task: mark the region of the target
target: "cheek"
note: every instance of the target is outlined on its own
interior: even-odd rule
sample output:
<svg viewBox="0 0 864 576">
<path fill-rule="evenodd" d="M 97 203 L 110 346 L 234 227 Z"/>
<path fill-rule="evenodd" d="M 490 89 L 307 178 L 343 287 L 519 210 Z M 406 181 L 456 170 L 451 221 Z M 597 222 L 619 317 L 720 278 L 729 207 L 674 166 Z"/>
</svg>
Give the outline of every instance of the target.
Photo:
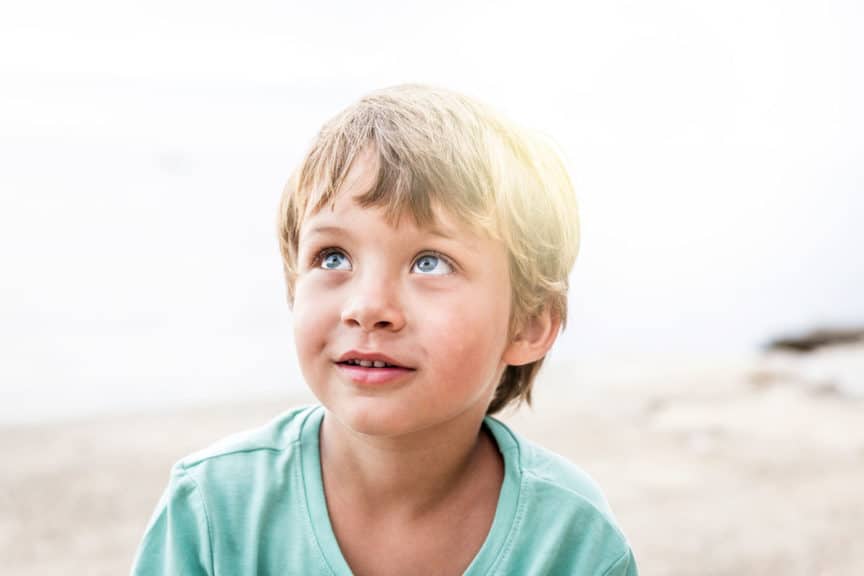
<svg viewBox="0 0 864 576">
<path fill-rule="evenodd" d="M 468 301 L 450 302 L 443 302 L 436 306 L 434 313 L 424 314 L 425 331 L 432 347 L 439 351 L 443 365 L 463 370 L 474 371 L 485 368 L 487 363 L 498 363 L 506 342 L 506 332 L 509 319 L 507 309 L 501 302 L 487 299 L 473 299 Z"/>
<path fill-rule="evenodd" d="M 306 284 L 298 284 L 295 295 L 292 318 L 295 345 L 301 357 L 306 353 L 319 350 L 323 345 L 330 326 L 332 326 L 334 314 L 338 319 L 338 309 L 334 306 L 333 298 L 326 293 Z"/>
</svg>

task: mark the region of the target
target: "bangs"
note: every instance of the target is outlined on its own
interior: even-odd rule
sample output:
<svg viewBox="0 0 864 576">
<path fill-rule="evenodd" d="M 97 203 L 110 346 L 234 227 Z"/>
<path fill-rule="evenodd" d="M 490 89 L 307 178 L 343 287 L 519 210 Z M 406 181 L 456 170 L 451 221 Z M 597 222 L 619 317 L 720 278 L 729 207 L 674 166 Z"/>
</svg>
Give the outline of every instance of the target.
<svg viewBox="0 0 864 576">
<path fill-rule="evenodd" d="M 334 202 L 352 167 L 360 158 L 370 159 L 371 183 L 366 190 L 357 195 L 356 202 L 364 208 L 372 207 L 382 209 L 389 224 L 396 225 L 402 217 L 408 215 L 420 228 L 435 225 L 435 210 L 444 210 L 473 229 L 482 229 L 496 237 L 495 202 L 491 176 L 482 159 L 483 155 L 475 143 L 474 154 L 465 154 L 465 149 L 457 150 L 452 139 L 441 138 L 434 133 L 406 129 L 411 123 L 411 118 L 393 118 L 370 106 L 339 116 L 324 128 L 300 169 L 294 192 L 295 217 L 301 221 L 308 212 L 314 213 Z"/>
</svg>

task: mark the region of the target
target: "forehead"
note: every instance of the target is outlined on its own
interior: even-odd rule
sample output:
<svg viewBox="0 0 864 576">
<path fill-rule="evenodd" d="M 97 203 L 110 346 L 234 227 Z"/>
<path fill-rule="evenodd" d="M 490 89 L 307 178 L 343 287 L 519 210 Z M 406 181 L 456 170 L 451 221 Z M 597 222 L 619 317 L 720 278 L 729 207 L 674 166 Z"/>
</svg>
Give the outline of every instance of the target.
<svg viewBox="0 0 864 576">
<path fill-rule="evenodd" d="M 447 238 L 490 236 L 489 230 L 478 222 L 460 215 L 442 204 L 446 198 L 446 194 L 437 194 L 437 199 L 425 198 L 428 209 L 418 210 L 416 205 L 424 202 L 412 202 L 410 198 L 396 202 L 386 193 L 378 201 L 370 202 L 368 198 L 372 189 L 379 185 L 379 168 L 381 160 L 373 147 L 367 146 L 358 155 L 351 164 L 340 186 L 325 202 L 321 203 L 321 196 L 310 198 L 306 205 L 300 228 L 300 238 L 311 232 L 333 227 L 351 228 L 352 219 L 356 219 L 359 210 L 380 215 L 392 227 L 397 229 L 409 227 Z M 421 190 L 416 195 L 425 194 Z"/>
<path fill-rule="evenodd" d="M 387 226 L 398 232 L 409 233 L 417 232 L 449 240 L 463 242 L 475 245 L 476 240 L 490 236 L 481 230 L 446 210 L 436 207 L 432 208 L 432 220 L 420 225 L 408 210 L 402 213 L 393 221 L 388 220 L 383 207 L 373 206 L 363 206 L 356 195 L 352 195 L 346 192 L 341 192 L 336 194 L 331 202 L 317 210 L 308 210 L 300 229 L 300 241 L 319 234 L 351 232 L 355 227 L 368 226 L 367 215 L 375 219 L 374 226 Z"/>
</svg>

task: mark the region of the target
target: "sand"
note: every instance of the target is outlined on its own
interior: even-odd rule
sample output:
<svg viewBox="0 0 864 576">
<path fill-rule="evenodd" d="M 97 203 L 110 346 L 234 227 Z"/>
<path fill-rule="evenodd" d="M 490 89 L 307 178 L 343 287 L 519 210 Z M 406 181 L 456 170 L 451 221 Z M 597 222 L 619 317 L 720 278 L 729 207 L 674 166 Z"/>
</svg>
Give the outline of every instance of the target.
<svg viewBox="0 0 864 576">
<path fill-rule="evenodd" d="M 576 461 L 600 483 L 635 551 L 643 575 L 741 574 L 864 575 L 864 481 L 864 402 L 779 381 L 754 383 L 752 360 L 655 364 L 619 359 L 593 366 L 550 365 L 538 386 L 533 407 L 505 417 L 518 431 Z M 111 575 L 127 573 L 138 542 L 176 459 L 229 433 L 261 424 L 286 408 L 312 400 L 310 396 L 298 396 L 31 425 L 0 428 L 0 448 L 5 459 L 0 481 L 0 565 L 4 574 L 27 576 L 66 574 Z"/>
</svg>

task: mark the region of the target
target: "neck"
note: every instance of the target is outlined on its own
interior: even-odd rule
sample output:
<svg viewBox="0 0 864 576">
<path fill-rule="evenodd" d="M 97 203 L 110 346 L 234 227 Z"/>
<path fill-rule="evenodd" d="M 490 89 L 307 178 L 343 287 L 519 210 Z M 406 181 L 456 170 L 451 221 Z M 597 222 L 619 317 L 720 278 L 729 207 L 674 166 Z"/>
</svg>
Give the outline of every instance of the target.
<svg viewBox="0 0 864 576">
<path fill-rule="evenodd" d="M 482 477 L 477 472 L 485 466 L 501 467 L 500 457 L 494 442 L 486 431 L 481 429 L 483 414 L 454 420 L 447 425 L 419 431 L 398 438 L 369 436 L 357 433 L 344 426 L 329 411 L 324 418 L 321 430 L 321 448 L 322 470 L 327 498 L 349 502 L 376 514 L 394 514 L 418 517 L 435 508 L 462 487 L 473 477 Z"/>
</svg>

